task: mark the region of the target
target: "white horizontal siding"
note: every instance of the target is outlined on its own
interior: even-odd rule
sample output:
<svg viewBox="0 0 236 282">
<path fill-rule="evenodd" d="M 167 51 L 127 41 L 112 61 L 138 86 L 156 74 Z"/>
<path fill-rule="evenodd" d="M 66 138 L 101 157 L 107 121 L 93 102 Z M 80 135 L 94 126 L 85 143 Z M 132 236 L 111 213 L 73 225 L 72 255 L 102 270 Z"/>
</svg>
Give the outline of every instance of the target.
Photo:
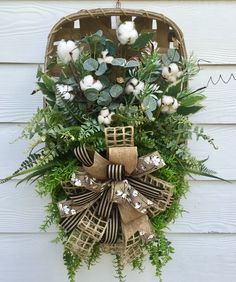
<svg viewBox="0 0 236 282">
<path fill-rule="evenodd" d="M 220 84 L 216 86 L 210 85 L 206 91 L 205 109 L 191 118 L 194 122 L 203 125 L 207 133 L 214 137 L 219 149 L 215 151 L 207 143 L 190 141 L 191 152 L 200 158 L 210 157 L 207 165 L 218 172 L 219 176 L 232 181 L 231 185 L 225 182 L 197 177 L 191 181 L 191 189 L 186 198 L 180 202 L 186 211 L 182 218 L 178 218 L 166 231 L 176 250 L 172 261 L 164 270 L 164 282 L 222 282 L 234 282 L 236 275 L 236 221 L 235 217 L 236 207 L 236 152 L 235 148 L 236 132 L 236 81 L 231 81 L 228 85 Z M 63 16 L 81 9 L 104 7 L 114 7 L 116 1 L 21 1 L 0 1 L 0 116 L 0 178 L 15 170 L 23 159 L 27 143 L 23 141 L 10 144 L 20 133 L 23 123 L 28 122 L 37 107 L 42 106 L 42 98 L 37 94 L 33 96 L 29 95 L 35 86 L 35 75 L 38 63 L 43 63 L 47 35 L 54 24 Z M 15 180 L 0 186 L 0 281 L 7 282 L 66 282 L 67 278 L 62 259 L 62 247 L 49 242 L 56 236 L 54 227 L 46 234 L 40 233 L 39 227 L 45 217 L 45 209 L 48 199 L 38 198 L 33 185 L 24 185 L 14 189 Z M 215 81 L 221 73 L 226 80 L 232 73 L 236 74 L 236 35 L 235 31 L 236 1 L 121 1 L 125 8 L 144 9 L 163 13 L 177 23 L 184 33 L 186 44 L 189 54 L 193 51 L 198 58 L 212 61 L 209 65 L 204 63 L 204 69 L 191 84 L 194 89 L 205 86 L 211 75 Z M 110 256 L 103 256 L 100 263 L 89 272 L 83 266 L 77 281 L 116 282 L 113 277 L 112 260 Z M 146 271 L 140 275 L 127 269 L 127 282 L 136 281 L 155 282 L 154 272 L 150 264 L 146 263 Z"/>
</svg>

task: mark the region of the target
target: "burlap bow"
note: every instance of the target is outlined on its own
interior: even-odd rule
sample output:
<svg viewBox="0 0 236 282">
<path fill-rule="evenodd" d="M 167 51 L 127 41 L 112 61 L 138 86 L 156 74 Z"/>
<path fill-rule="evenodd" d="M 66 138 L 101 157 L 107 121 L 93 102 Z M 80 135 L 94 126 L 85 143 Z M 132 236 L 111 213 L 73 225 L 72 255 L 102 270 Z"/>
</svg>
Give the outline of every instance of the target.
<svg viewBox="0 0 236 282">
<path fill-rule="evenodd" d="M 145 243 L 155 238 L 148 216 L 154 216 L 165 210 L 170 203 L 172 195 L 172 185 L 149 174 L 165 165 L 157 151 L 145 156 L 138 158 L 137 147 L 134 146 L 134 132 L 133 127 L 113 127 L 105 129 L 105 135 L 107 148 L 108 158 L 106 159 L 96 152 L 88 151 L 85 146 L 79 147 L 75 149 L 75 154 L 78 160 L 82 163 L 82 167 L 76 172 L 71 180 L 63 183 L 63 187 L 68 196 L 67 200 L 58 203 L 61 216 L 63 219 L 61 223 L 62 227 L 68 232 L 72 232 L 66 244 L 66 246 L 79 255 L 83 256 L 88 256 L 93 246 L 97 242 L 103 243 L 104 250 L 122 253 L 128 261 L 134 259 L 134 253 L 138 254 L 137 249 L 140 239 Z"/>
</svg>

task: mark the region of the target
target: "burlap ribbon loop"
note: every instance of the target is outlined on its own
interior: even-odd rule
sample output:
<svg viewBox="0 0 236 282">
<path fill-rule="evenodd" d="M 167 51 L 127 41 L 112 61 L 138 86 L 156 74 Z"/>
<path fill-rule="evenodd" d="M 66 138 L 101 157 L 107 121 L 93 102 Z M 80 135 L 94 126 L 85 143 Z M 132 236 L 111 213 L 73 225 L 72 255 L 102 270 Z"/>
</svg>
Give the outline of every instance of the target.
<svg viewBox="0 0 236 282">
<path fill-rule="evenodd" d="M 83 166 L 74 174 L 73 179 L 69 182 L 72 187 L 75 187 L 76 194 L 71 192 L 72 188 L 68 188 L 68 181 L 62 184 L 70 199 L 58 203 L 59 210 L 62 218 L 64 218 L 61 224 L 67 232 L 73 231 L 70 236 L 68 244 L 70 247 L 79 229 L 86 236 L 79 235 L 79 241 L 81 246 L 83 246 L 83 253 L 87 242 L 89 242 L 89 249 L 96 242 L 100 242 L 107 245 L 116 243 L 121 233 L 125 248 L 127 248 L 127 243 L 138 231 L 140 240 L 145 243 L 151 240 L 155 239 L 149 219 L 148 215 L 157 215 L 168 207 L 171 201 L 172 191 L 172 185 L 159 179 L 150 175 L 150 173 L 166 165 L 157 151 L 145 156 L 138 158 L 137 149 L 134 145 L 134 131 L 132 127 L 105 128 L 105 137 L 108 148 L 108 160 L 96 152 L 89 151 L 84 145 L 80 147 L 75 148 L 74 152 L 76 157 Z M 91 235 L 85 230 L 85 226 L 90 226 Z M 93 236 L 92 228 L 100 233 Z M 88 218 L 92 221 L 94 222 L 89 223 Z"/>
</svg>

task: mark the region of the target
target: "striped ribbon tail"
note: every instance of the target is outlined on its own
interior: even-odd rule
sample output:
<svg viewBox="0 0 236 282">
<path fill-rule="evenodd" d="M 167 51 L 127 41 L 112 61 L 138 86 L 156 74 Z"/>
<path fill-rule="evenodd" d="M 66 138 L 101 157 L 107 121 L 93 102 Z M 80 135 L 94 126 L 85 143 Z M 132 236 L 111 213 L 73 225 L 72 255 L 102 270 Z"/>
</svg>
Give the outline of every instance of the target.
<svg viewBox="0 0 236 282">
<path fill-rule="evenodd" d="M 82 162 L 82 164 L 89 167 L 93 165 L 93 160 L 90 155 L 88 151 L 85 146 L 85 145 L 81 146 L 80 146 L 74 149 L 74 153 L 77 159 L 81 162 Z"/>
<path fill-rule="evenodd" d="M 104 234 L 101 240 L 101 243 L 108 244 L 114 244 L 117 242 L 119 231 L 120 221 L 119 212 L 118 208 L 116 204 L 114 204 L 112 209 L 111 216 L 111 217 L 108 222 L 108 225 Z"/>
<path fill-rule="evenodd" d="M 83 216 L 84 212 L 84 211 L 80 213 L 73 216 L 68 217 L 62 220 L 60 224 L 61 226 L 65 231 L 67 233 L 71 232 L 78 224 Z"/>
<path fill-rule="evenodd" d="M 102 217 L 100 218 L 108 219 L 110 217 L 111 211 L 113 207 L 113 203 L 110 200 L 110 191 L 108 190 L 106 190 L 103 194 L 101 198 L 100 203 L 98 205 L 97 212 L 97 216 Z"/>
</svg>

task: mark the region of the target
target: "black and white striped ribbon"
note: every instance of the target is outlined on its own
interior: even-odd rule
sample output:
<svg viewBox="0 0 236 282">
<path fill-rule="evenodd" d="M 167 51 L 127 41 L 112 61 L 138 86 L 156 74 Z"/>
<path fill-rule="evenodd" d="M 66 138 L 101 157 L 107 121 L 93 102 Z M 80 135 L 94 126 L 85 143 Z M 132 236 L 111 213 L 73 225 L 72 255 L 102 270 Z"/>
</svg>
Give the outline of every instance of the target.
<svg viewBox="0 0 236 282">
<path fill-rule="evenodd" d="M 105 244 L 115 244 L 118 238 L 119 230 L 119 225 L 120 227 L 119 221 L 120 219 L 119 212 L 118 208 L 116 204 L 113 204 L 111 215 L 111 217 L 108 222 L 108 225 L 104 234 L 102 238 L 101 242 Z"/>
<path fill-rule="evenodd" d="M 81 146 L 80 146 L 74 149 L 74 153 L 77 159 L 81 162 L 86 166 L 88 166 L 88 167 L 93 165 L 93 160 L 89 154 L 88 150 L 86 149 L 85 145 Z"/>
<path fill-rule="evenodd" d="M 111 211 L 113 207 L 113 204 L 110 199 L 110 191 L 108 190 L 106 190 L 103 194 L 101 198 L 100 202 L 98 206 L 97 212 L 97 216 L 102 218 L 104 219 L 108 219 L 110 217 Z"/>
<path fill-rule="evenodd" d="M 142 181 L 139 178 L 129 177 L 127 178 L 130 185 L 142 194 L 142 195 L 152 199 L 154 198 L 158 198 L 163 195 L 162 194 L 158 189 L 158 187 L 149 183 Z"/>
<path fill-rule="evenodd" d="M 73 216 L 67 217 L 62 220 L 60 224 L 65 231 L 66 233 L 67 231 L 67 233 L 72 231 L 78 224 L 82 217 L 85 211 L 82 212 L 77 214 Z"/>
<path fill-rule="evenodd" d="M 109 164 L 107 167 L 107 175 L 108 179 L 111 179 L 117 181 L 122 181 L 124 179 L 125 175 L 125 169 L 124 165 L 120 164 Z"/>
</svg>

